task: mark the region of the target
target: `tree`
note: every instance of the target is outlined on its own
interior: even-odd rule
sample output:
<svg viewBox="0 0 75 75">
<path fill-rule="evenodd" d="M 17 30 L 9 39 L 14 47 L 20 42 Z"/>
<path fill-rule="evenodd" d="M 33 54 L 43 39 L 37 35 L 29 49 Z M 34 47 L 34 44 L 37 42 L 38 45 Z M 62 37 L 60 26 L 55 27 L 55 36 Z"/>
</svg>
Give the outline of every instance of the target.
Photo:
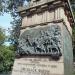
<svg viewBox="0 0 75 75">
<path fill-rule="evenodd" d="M 72 35 L 73 41 L 73 50 L 74 60 L 75 62 L 75 25 L 73 28 L 73 37 Z M 71 0 L 71 3 L 74 15 L 75 17 L 75 0 Z"/>
<path fill-rule="evenodd" d="M 13 68 L 11 67 L 13 64 L 14 56 L 14 52 L 10 50 L 10 48 L 6 46 L 0 46 L 0 72 L 7 72 L 11 70 Z"/>
<path fill-rule="evenodd" d="M 16 30 L 20 28 L 19 27 L 21 23 L 21 21 L 20 23 L 21 19 L 17 13 L 15 13 L 17 10 L 17 8 L 19 5 L 22 6 L 24 1 L 26 0 L 0 0 L 0 15 L 1 15 L 5 12 L 10 13 L 13 19 L 13 22 L 11 22 L 12 26 L 11 37 L 10 35 L 11 41 L 11 45 L 8 47 L 4 45 L 3 46 L 6 37 L 5 36 L 5 35 L 2 29 L 0 29 L 0 72 L 5 72 L 10 71 L 12 67 L 11 66 L 13 65 L 13 61 L 15 56 L 14 54 L 15 54 L 14 50 L 16 50 L 18 42 L 17 44 L 18 39 L 17 41 L 17 39 L 19 34 L 17 34 L 19 30 Z"/>
<path fill-rule="evenodd" d="M 4 31 L 1 27 L 0 30 L 0 47 L 4 42 L 6 37 L 4 33 Z"/>
<path fill-rule="evenodd" d="M 14 51 L 12 50 L 14 48 L 12 46 L 6 46 L 4 45 L 6 38 L 4 30 L 1 28 L 0 29 L 0 72 L 5 72 L 11 70 L 11 66 L 13 65 L 14 55 Z M 9 48 L 11 47 L 12 49 Z"/>
</svg>

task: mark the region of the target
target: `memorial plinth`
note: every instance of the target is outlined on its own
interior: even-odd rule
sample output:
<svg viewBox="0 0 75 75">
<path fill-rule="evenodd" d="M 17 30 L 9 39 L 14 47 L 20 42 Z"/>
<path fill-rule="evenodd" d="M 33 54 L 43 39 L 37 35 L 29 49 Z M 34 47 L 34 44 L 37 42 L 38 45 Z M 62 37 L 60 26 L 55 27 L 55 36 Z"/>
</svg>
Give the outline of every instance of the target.
<svg viewBox="0 0 75 75">
<path fill-rule="evenodd" d="M 20 30 L 19 43 L 17 52 L 19 56 L 19 58 L 16 58 L 14 64 L 12 72 L 12 75 L 72 75 L 73 63 L 73 59 L 72 42 L 72 28 L 74 24 L 74 19 L 70 5 L 69 0 L 32 0 L 28 3 L 30 4 L 26 7 L 19 7 L 19 13 L 22 18 L 22 24 Z"/>
</svg>

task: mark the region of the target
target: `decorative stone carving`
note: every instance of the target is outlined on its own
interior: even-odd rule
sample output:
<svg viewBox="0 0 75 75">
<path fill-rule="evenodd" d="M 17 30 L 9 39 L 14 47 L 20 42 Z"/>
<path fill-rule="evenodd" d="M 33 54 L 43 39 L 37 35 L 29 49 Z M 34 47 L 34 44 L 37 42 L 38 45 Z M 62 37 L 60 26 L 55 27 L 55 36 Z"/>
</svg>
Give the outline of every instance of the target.
<svg viewBox="0 0 75 75">
<path fill-rule="evenodd" d="M 29 55 L 29 54 L 32 55 L 49 55 L 53 58 L 58 58 L 62 55 L 61 50 L 61 30 L 59 26 L 57 25 L 50 25 L 52 26 L 48 26 L 37 28 L 32 28 L 29 30 L 27 30 L 23 33 L 21 35 L 19 39 L 19 43 L 18 50 L 19 54 L 24 55 L 24 54 Z"/>
</svg>

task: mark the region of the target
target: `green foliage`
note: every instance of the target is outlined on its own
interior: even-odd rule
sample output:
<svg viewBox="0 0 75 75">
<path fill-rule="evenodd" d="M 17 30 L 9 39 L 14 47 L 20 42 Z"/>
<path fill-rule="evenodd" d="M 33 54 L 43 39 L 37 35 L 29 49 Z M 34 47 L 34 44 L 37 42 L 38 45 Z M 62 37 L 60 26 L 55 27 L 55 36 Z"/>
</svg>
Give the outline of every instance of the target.
<svg viewBox="0 0 75 75">
<path fill-rule="evenodd" d="M 75 25 L 73 28 L 73 37 L 72 35 L 73 41 L 73 50 L 74 60 L 75 62 Z M 74 15 L 75 17 L 75 0 L 70 0 L 71 2 L 72 7 Z"/>
<path fill-rule="evenodd" d="M 10 12 L 11 15 L 13 19 L 12 23 L 11 21 L 12 27 L 12 31 L 9 31 L 11 35 L 10 36 L 9 41 L 10 39 L 11 45 L 8 47 L 3 45 L 3 43 L 4 43 L 6 38 L 4 33 L 2 29 L 0 29 L 1 30 L 0 33 L 0 43 L 1 41 L 0 50 L 0 72 L 6 72 L 11 70 L 12 68 L 13 63 L 15 55 L 15 51 L 17 48 L 18 43 L 17 40 L 18 42 L 17 38 L 18 39 L 21 22 L 21 19 L 17 13 L 14 13 L 17 11 L 17 7 L 20 6 L 22 6 L 25 0 L 0 0 L 0 14 L 3 14 L 5 12 Z"/>
<path fill-rule="evenodd" d="M 73 41 L 73 50 L 74 60 L 75 62 L 75 26 L 73 29 L 73 37 L 72 35 Z"/>
<path fill-rule="evenodd" d="M 29 0 L 0 0 L 0 14 L 4 13 L 5 12 L 11 12 L 11 14 L 16 11 L 17 11 L 18 6 L 23 6 L 25 1 L 31 1 Z"/>
<path fill-rule="evenodd" d="M 11 70 L 11 66 L 13 65 L 14 56 L 14 52 L 12 50 L 11 51 L 9 47 L 4 46 L 0 46 L 0 72 L 6 72 Z"/>
<path fill-rule="evenodd" d="M 6 37 L 5 34 L 4 30 L 0 28 L 0 44 L 1 46 L 4 42 Z"/>
<path fill-rule="evenodd" d="M 3 45 L 6 39 L 6 37 L 3 29 L 1 27 L 0 29 L 0 72 L 6 72 L 10 70 L 11 70 L 11 66 L 13 65 L 14 55 L 15 57 L 14 53 L 15 55 L 13 48 L 14 50 L 13 46 L 7 46 Z"/>
</svg>

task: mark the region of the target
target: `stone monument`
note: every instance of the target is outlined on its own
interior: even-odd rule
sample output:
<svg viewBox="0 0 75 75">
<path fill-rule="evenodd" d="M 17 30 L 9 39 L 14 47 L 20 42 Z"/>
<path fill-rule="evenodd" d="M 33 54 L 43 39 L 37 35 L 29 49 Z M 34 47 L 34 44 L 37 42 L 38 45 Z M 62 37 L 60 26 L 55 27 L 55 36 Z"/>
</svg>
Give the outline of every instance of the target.
<svg viewBox="0 0 75 75">
<path fill-rule="evenodd" d="M 30 0 L 28 5 L 24 7 L 19 7 L 19 13 L 22 18 L 22 24 L 20 30 L 19 43 L 17 53 L 19 54 L 19 58 L 16 58 L 14 64 L 12 72 L 12 75 L 72 75 L 73 61 L 72 44 L 72 28 L 74 24 L 74 19 L 70 4 L 69 0 Z"/>
</svg>

